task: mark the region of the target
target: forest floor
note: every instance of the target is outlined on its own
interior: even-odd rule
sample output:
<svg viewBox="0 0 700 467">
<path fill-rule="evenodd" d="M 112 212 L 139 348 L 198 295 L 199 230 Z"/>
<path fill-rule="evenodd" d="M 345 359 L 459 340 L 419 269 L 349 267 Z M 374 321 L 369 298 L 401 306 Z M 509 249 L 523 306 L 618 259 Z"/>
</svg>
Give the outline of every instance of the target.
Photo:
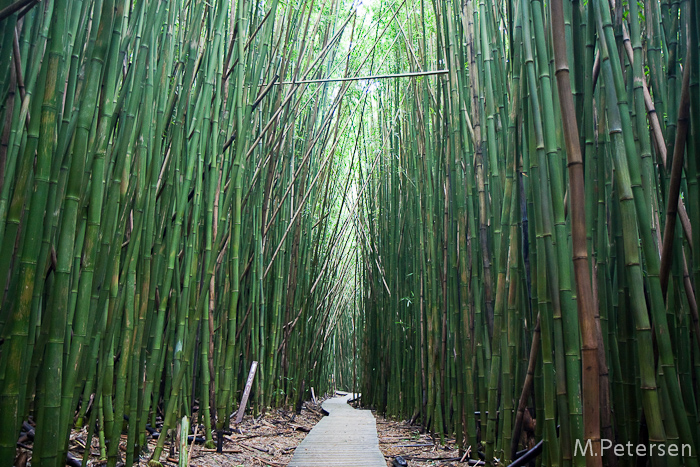
<svg viewBox="0 0 700 467">
<path fill-rule="evenodd" d="M 199 443 L 190 447 L 189 467 L 284 467 L 290 462 L 296 448 L 322 416 L 321 399 L 317 403 L 305 402 L 300 415 L 286 409 L 274 409 L 257 418 L 246 416 L 230 435 L 224 436 L 223 453 L 218 454 L 212 449 L 208 449 Z M 459 452 L 453 439 L 447 439 L 444 445 L 427 433 L 422 433 L 420 426 L 412 426 L 403 421 L 393 421 L 376 415 L 379 446 L 389 467 L 397 456 L 403 457 L 411 467 L 454 467 L 468 465 L 460 462 Z M 83 457 L 87 428 L 72 432 L 68 451 L 77 460 Z M 177 443 L 167 442 L 160 460 L 164 467 L 176 467 L 178 463 Z M 94 467 L 106 465 L 106 460 L 101 460 L 99 441 L 94 437 L 87 466 Z M 31 465 L 31 442 L 25 441 L 19 451 L 24 453 L 19 464 Z M 152 452 L 158 439 L 149 439 L 148 453 Z M 123 458 L 127 437 L 123 434 L 120 452 Z M 139 461 L 139 465 L 146 466 L 149 456 L 145 454 Z"/>
<path fill-rule="evenodd" d="M 376 415 L 380 450 L 387 461 L 387 466 L 392 466 L 392 462 L 397 456 L 401 456 L 411 467 L 449 467 L 466 466 L 468 463 L 460 463 L 460 455 L 454 439 L 446 439 L 444 445 L 440 443 L 440 438 L 435 438 L 429 433 L 422 433 L 421 427 L 409 425 L 404 421 L 389 420 Z"/>
<path fill-rule="evenodd" d="M 199 445 L 194 446 L 189 467 L 280 467 L 285 466 L 290 462 L 296 448 L 312 428 L 323 416 L 320 399 L 316 404 L 309 402 L 304 403 L 300 414 L 284 409 L 274 409 L 267 412 L 264 416 L 256 418 L 246 417 L 236 428 L 233 434 L 226 436 L 222 454 L 218 454 Z"/>
<path fill-rule="evenodd" d="M 223 453 L 216 453 L 216 449 L 208 449 L 202 444 L 190 444 L 189 467 L 239 467 L 260 466 L 277 467 L 286 466 L 290 461 L 296 448 L 312 428 L 323 416 L 321 409 L 321 400 L 316 404 L 309 402 L 304 403 L 301 414 L 297 414 L 292 410 L 274 409 L 259 417 L 246 416 L 241 423 L 234 428 L 232 433 L 224 436 Z M 79 463 L 83 456 L 87 428 L 72 431 L 69 447 L 69 454 Z M 179 454 L 177 447 L 179 443 L 167 441 L 160 461 L 163 467 L 177 467 Z M 98 437 L 94 436 L 88 460 L 88 467 L 107 466 L 107 460 L 101 455 Z M 20 465 L 31 465 L 31 441 L 25 441 L 18 451 L 22 452 Z M 157 443 L 157 439 L 148 439 L 148 451 L 143 453 L 138 463 L 139 466 L 147 466 L 150 456 Z M 126 446 L 126 435 L 123 433 L 120 445 L 120 456 L 123 462 Z M 197 438 L 202 438 L 200 430 Z M 120 462 L 117 466 L 124 465 Z"/>
</svg>

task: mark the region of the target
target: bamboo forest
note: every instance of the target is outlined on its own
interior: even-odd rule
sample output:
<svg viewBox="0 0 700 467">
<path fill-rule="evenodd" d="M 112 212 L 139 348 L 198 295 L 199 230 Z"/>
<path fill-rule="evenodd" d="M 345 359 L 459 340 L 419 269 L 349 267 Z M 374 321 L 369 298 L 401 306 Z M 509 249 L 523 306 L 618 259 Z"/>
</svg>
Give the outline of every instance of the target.
<svg viewBox="0 0 700 467">
<path fill-rule="evenodd" d="M 436 446 L 451 438 L 462 456 L 448 465 L 617 466 L 700 466 L 700 328 L 696 295 L 700 281 L 700 4 L 689 0 L 0 0 L 0 466 L 125 465 L 165 466 L 184 416 L 197 428 L 212 457 L 235 425 L 232 413 L 254 418 L 340 390 L 361 394 L 358 406 L 432 434 Z M 68 450 L 76 431 L 101 454 L 74 459 Z M 254 362 L 258 369 L 244 396 L 243 390 Z"/>
</svg>

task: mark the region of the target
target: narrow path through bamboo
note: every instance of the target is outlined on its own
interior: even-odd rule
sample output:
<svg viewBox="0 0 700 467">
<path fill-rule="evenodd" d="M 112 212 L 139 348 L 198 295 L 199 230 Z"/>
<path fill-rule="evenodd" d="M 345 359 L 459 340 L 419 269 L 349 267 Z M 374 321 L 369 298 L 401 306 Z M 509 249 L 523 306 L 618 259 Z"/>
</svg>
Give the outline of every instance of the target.
<svg viewBox="0 0 700 467">
<path fill-rule="evenodd" d="M 379 449 L 375 418 L 370 411 L 353 409 L 347 402 L 353 398 L 353 393 L 327 400 L 322 405 L 323 409 L 330 415 L 323 418 L 310 432 L 296 450 L 288 467 L 310 467 L 314 466 L 337 467 L 386 467 L 386 462 Z"/>
</svg>

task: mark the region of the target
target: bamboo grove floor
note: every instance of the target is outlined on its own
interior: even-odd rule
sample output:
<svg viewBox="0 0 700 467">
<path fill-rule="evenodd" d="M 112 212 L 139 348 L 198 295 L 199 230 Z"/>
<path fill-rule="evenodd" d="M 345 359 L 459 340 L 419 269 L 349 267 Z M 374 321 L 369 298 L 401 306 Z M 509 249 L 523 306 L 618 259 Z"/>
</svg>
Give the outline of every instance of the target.
<svg viewBox="0 0 700 467">
<path fill-rule="evenodd" d="M 246 417 L 235 432 L 225 437 L 223 453 L 218 454 L 199 444 L 192 445 L 188 465 L 192 467 L 274 467 L 293 466 L 292 458 L 314 426 L 324 418 L 321 408 L 323 399 L 315 403 L 309 401 L 304 403 L 300 415 L 286 409 L 274 409 L 259 417 Z M 411 467 L 443 467 L 468 465 L 460 462 L 460 456 L 454 439 L 446 438 L 443 444 L 419 426 L 411 425 L 406 422 L 387 419 L 371 411 L 356 411 L 371 414 L 376 420 L 378 446 L 384 461 L 380 465 L 391 466 L 394 459 L 399 456 L 403 457 Z M 70 453 L 77 458 L 82 458 L 86 433 L 86 429 L 73 431 L 70 443 Z M 166 467 L 176 467 L 179 454 L 177 448 L 165 450 L 160 462 Z M 106 465 L 106 461 L 100 459 L 99 445 L 95 437 L 87 465 L 96 466 Z M 19 449 L 25 453 L 24 460 L 31 462 L 31 442 L 27 441 L 24 448 Z M 138 465 L 146 465 L 149 456 L 145 454 Z M 151 450 L 156 440 L 150 440 Z"/>
</svg>

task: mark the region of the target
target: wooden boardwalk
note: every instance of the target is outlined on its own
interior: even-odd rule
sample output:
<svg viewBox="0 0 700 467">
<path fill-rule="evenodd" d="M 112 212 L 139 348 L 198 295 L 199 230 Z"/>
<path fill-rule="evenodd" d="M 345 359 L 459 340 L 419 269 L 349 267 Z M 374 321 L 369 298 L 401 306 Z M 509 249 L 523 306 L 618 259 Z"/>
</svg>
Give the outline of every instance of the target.
<svg viewBox="0 0 700 467">
<path fill-rule="evenodd" d="M 321 407 L 330 414 L 320 420 L 297 448 L 288 467 L 386 467 L 387 464 L 379 449 L 375 418 L 370 411 L 353 409 L 347 402 L 354 397 L 351 394 L 326 400 Z"/>
</svg>

